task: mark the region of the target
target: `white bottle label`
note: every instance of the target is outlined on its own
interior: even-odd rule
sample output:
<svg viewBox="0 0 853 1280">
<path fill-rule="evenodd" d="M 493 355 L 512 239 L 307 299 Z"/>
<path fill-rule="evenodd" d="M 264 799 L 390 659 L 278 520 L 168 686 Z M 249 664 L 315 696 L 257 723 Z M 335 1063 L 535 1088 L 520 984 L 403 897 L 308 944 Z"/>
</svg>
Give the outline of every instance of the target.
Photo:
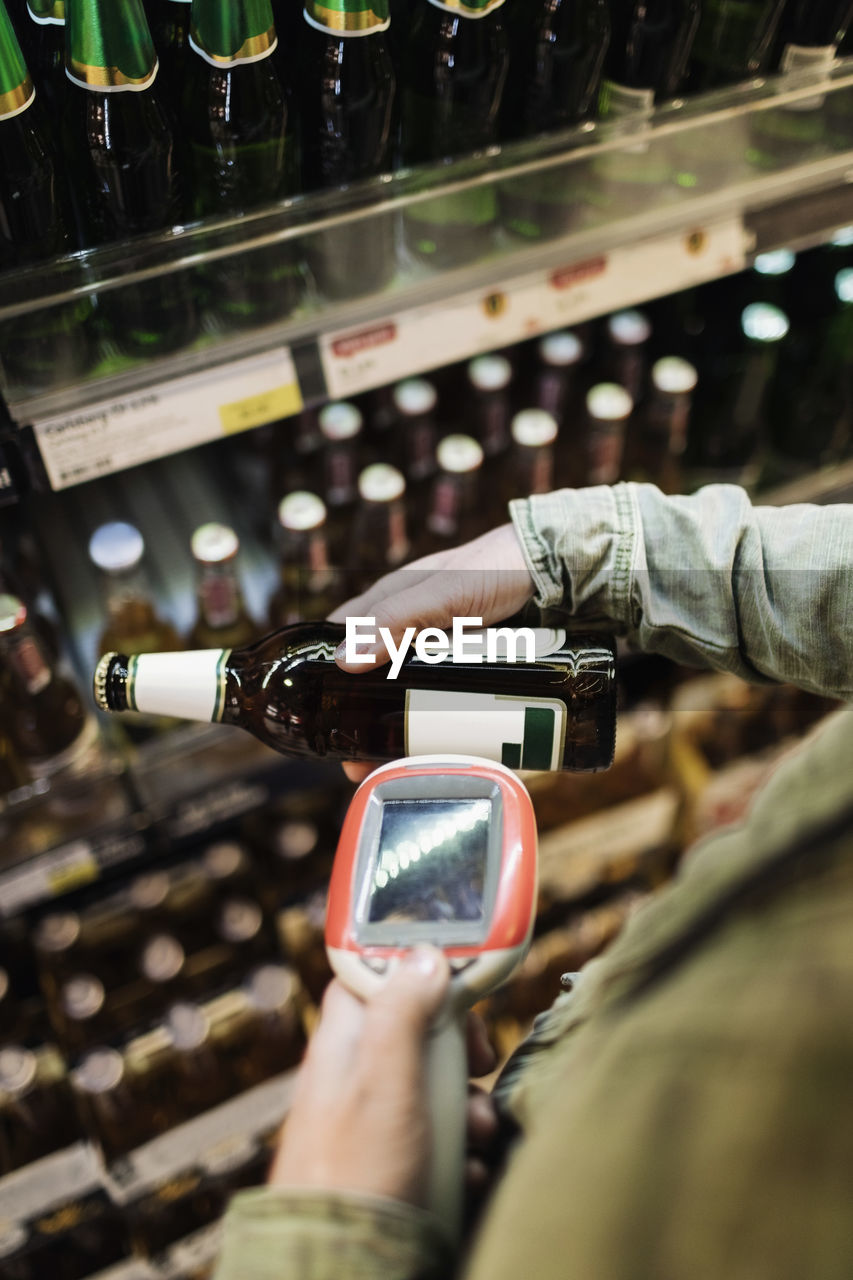
<svg viewBox="0 0 853 1280">
<path fill-rule="evenodd" d="M 181 652 L 133 655 L 128 665 L 127 700 L 130 709 L 152 715 L 161 715 L 199 721 L 219 721 L 222 717 L 225 687 L 225 664 L 231 650 L 211 649 Z"/>
<path fill-rule="evenodd" d="M 435 690 L 408 690 L 406 697 L 405 720 L 405 747 L 407 755 L 435 754 L 446 750 L 493 759 L 515 769 L 555 770 L 561 767 L 566 731 L 566 706 L 560 699 L 535 698 Z"/>
</svg>

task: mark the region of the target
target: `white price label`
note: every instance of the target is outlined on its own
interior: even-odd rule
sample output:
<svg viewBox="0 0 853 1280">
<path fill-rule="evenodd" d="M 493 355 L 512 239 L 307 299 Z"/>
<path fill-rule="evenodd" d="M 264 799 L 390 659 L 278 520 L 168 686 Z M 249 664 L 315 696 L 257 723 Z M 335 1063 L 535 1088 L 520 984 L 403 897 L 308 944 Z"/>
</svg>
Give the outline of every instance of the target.
<svg viewBox="0 0 853 1280">
<path fill-rule="evenodd" d="M 489 293 L 471 293 L 443 303 L 415 308 L 361 327 L 322 335 L 318 343 L 330 398 L 340 399 L 402 379 L 409 375 L 510 344 L 718 277 L 745 268 L 749 240 L 741 219 L 737 216 L 708 226 L 672 233 L 520 276 Z"/>
<path fill-rule="evenodd" d="M 35 421 L 33 425 L 40 450 L 53 490 L 59 490 L 291 415 L 302 408 L 302 399 L 290 350 L 280 346 L 274 350 L 158 384 L 125 397 L 97 402 L 80 410 Z"/>
</svg>

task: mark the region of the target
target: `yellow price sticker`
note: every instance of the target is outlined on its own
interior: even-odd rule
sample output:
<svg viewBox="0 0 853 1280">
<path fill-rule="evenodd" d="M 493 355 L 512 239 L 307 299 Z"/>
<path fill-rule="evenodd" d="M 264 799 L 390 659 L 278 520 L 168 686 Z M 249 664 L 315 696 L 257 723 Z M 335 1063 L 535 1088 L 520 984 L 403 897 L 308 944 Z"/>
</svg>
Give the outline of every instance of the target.
<svg viewBox="0 0 853 1280">
<path fill-rule="evenodd" d="M 292 382 L 218 407 L 224 435 L 236 434 L 298 413 L 304 405 L 298 383 Z"/>
<path fill-rule="evenodd" d="M 98 878 L 99 871 L 98 866 L 94 859 L 90 858 L 72 862 L 52 868 L 47 874 L 48 887 L 53 895 L 61 895 L 81 885 L 89 883 Z"/>
</svg>

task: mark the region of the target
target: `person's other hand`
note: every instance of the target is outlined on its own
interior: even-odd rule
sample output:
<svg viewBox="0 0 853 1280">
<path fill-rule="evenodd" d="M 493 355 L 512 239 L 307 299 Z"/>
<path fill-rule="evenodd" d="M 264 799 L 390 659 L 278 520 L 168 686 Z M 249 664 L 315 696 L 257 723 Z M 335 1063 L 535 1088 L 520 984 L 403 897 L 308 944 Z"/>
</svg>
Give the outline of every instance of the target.
<svg viewBox="0 0 853 1280">
<path fill-rule="evenodd" d="M 425 1044 L 430 1025 L 446 994 L 450 975 L 444 954 L 432 948 L 419 948 L 371 999 L 363 1003 L 335 979 L 324 995 L 321 1017 L 300 1071 L 293 1102 L 268 1179 L 271 1186 L 326 1191 L 347 1191 L 391 1197 L 424 1207 L 431 1148 L 425 1086 Z M 469 1099 L 468 1142 L 472 1155 L 467 1172 L 476 1185 L 485 1175 L 481 1157 L 498 1127 L 487 1095 L 473 1091 Z M 483 1075 L 494 1067 L 494 1056 L 480 1020 L 470 1015 L 467 1032 L 469 1063 L 473 1074 Z"/>
<path fill-rule="evenodd" d="M 419 630 L 428 627 L 450 628 L 454 617 L 480 617 L 484 626 L 507 619 L 524 607 L 534 595 L 534 585 L 527 568 L 518 538 L 512 525 L 506 524 L 456 548 L 427 556 L 381 578 L 366 592 L 344 603 L 330 615 L 331 622 L 344 622 L 347 616 L 376 617 L 376 628 L 387 627 L 398 645 L 407 626 Z M 386 648 L 377 637 L 374 664 L 347 664 L 342 649 L 335 657 L 343 670 L 356 672 L 369 670 L 390 660 Z M 345 773 L 354 781 L 361 781 L 375 766 L 360 764 L 344 764 Z"/>
</svg>

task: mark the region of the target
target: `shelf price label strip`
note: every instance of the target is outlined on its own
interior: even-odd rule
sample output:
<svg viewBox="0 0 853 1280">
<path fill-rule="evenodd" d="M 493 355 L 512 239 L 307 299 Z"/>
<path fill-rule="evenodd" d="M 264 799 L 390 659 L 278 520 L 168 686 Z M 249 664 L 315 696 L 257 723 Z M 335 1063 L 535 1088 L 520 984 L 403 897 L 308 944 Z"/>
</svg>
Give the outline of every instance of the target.
<svg viewBox="0 0 853 1280">
<path fill-rule="evenodd" d="M 521 276 L 490 293 L 476 292 L 437 304 L 412 309 L 365 326 L 326 334 L 319 339 L 320 353 L 329 396 L 334 399 L 347 397 L 416 373 L 488 351 L 695 285 L 745 268 L 750 239 L 739 216 L 708 225 L 658 237 Z"/>
<path fill-rule="evenodd" d="M 173 379 L 123 397 L 96 402 L 77 411 L 45 418 L 32 423 L 52 489 L 59 490 L 292 415 L 302 409 L 302 399 L 290 350 L 282 346 L 229 363 L 220 369 L 208 369 Z"/>
</svg>

